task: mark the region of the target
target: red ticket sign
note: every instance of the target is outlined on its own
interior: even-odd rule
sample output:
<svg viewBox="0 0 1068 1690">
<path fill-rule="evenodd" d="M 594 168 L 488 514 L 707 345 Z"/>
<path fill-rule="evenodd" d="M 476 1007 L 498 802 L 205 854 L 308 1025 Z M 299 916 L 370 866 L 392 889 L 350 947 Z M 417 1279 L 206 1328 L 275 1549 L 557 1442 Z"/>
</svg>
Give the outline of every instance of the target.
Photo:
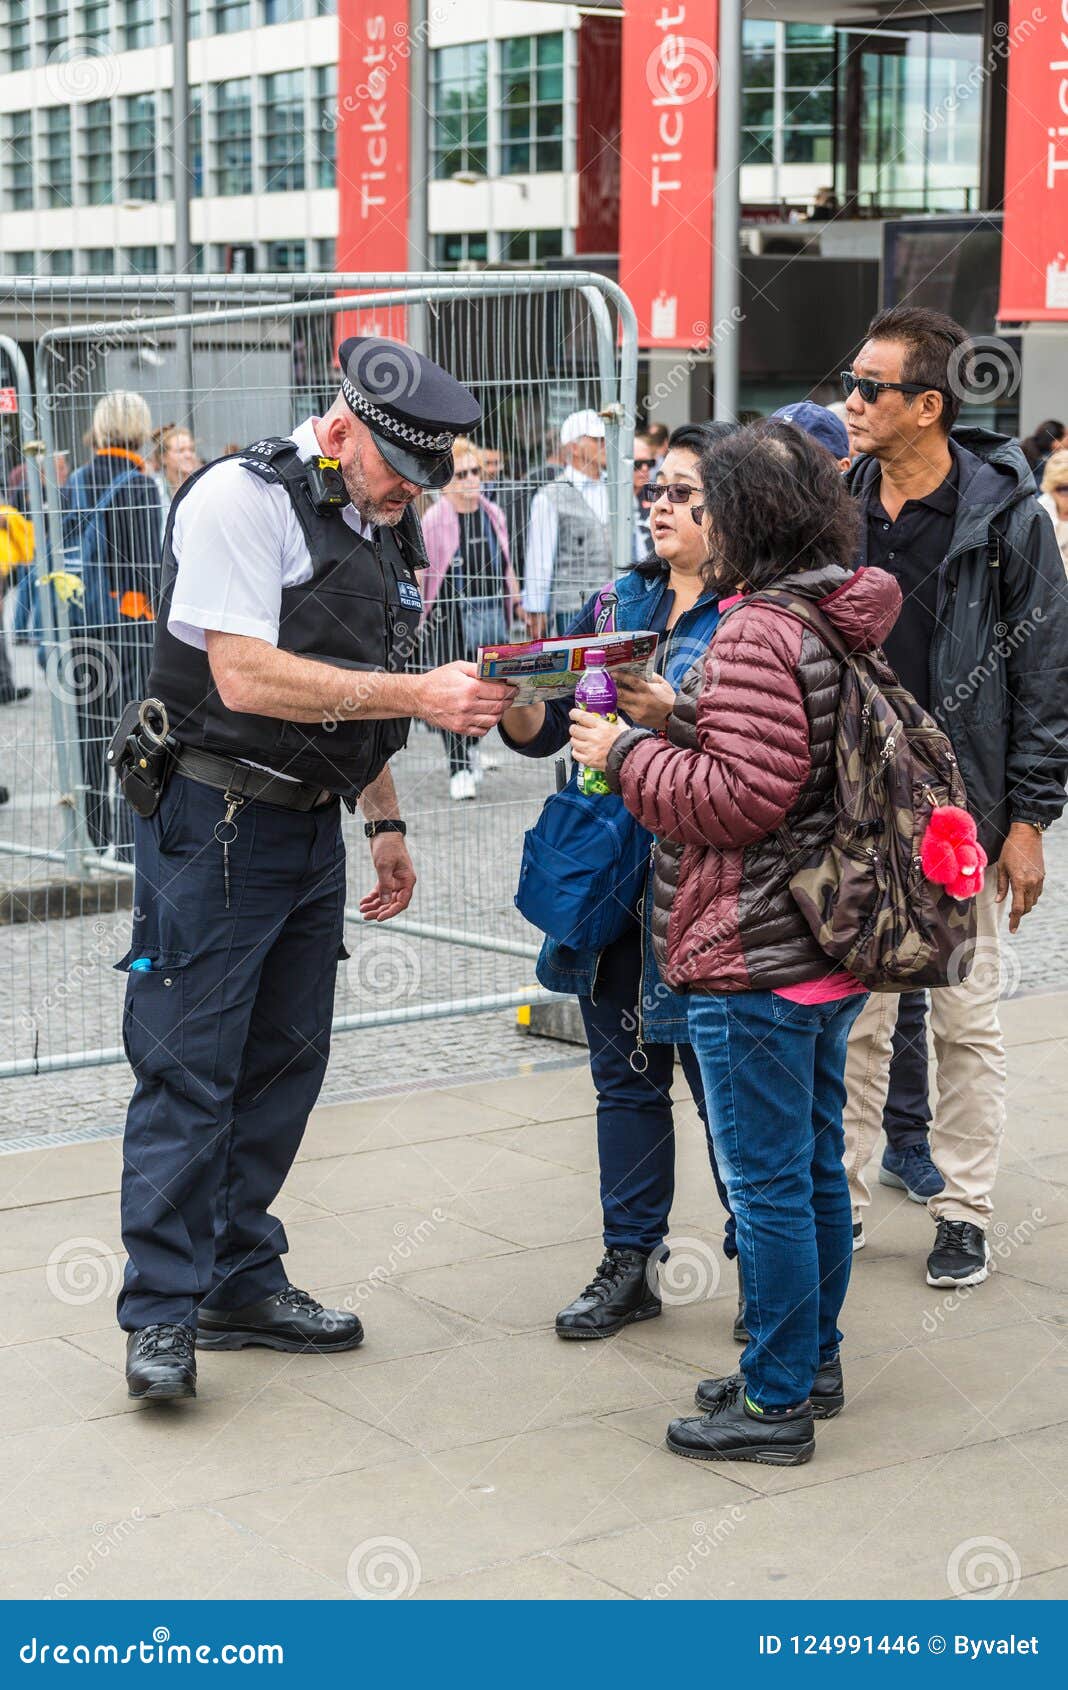
<svg viewBox="0 0 1068 1690">
<path fill-rule="evenodd" d="M 1037 9 L 1031 0 L 1012 0 L 1008 39 L 1008 83 L 1004 212 L 999 318 L 1006 321 L 1068 321 L 1068 0 L 1059 0 Z"/>
<path fill-rule="evenodd" d="M 623 25 L 620 214 L 620 282 L 636 308 L 642 347 L 692 347 L 708 339 L 712 306 L 713 202 L 718 74 L 718 0 L 628 0 Z"/>
<path fill-rule="evenodd" d="M 16 387 L 1 387 L 0 392 L 0 414 L 16 414 L 19 408 L 18 403 L 18 395 Z"/>
<path fill-rule="evenodd" d="M 406 272 L 408 267 L 409 122 L 409 70 L 411 51 L 407 0 L 339 0 L 338 102 L 336 115 L 339 212 L 336 265 L 339 271 Z M 403 334 L 403 320 L 395 308 L 388 312 L 358 311 L 338 318 L 338 338 L 353 333 Z"/>
</svg>

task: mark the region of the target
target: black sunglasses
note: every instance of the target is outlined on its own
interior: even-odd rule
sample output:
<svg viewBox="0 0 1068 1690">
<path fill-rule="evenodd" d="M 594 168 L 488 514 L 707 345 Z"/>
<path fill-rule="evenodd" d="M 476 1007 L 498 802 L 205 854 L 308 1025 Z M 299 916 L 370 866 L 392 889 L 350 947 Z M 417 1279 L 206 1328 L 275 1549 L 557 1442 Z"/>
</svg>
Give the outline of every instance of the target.
<svg viewBox="0 0 1068 1690">
<path fill-rule="evenodd" d="M 688 484 L 680 483 L 660 484 L 648 484 L 641 489 L 638 497 L 652 503 L 665 496 L 672 505 L 687 504 L 692 496 L 701 490 Z"/>
<path fill-rule="evenodd" d="M 872 378 L 858 377 L 851 371 L 841 371 L 842 388 L 846 398 L 850 397 L 854 391 L 858 391 L 866 404 L 875 404 L 880 392 L 892 390 L 915 395 L 930 391 L 943 392 L 926 384 L 879 381 Z"/>
<path fill-rule="evenodd" d="M 696 526 L 702 526 L 705 513 L 705 507 L 703 503 L 690 508 L 690 514 Z"/>
<path fill-rule="evenodd" d="M 657 460 L 655 457 L 642 457 L 633 459 L 633 465 L 635 469 L 642 469 L 649 470 L 655 467 Z"/>
</svg>

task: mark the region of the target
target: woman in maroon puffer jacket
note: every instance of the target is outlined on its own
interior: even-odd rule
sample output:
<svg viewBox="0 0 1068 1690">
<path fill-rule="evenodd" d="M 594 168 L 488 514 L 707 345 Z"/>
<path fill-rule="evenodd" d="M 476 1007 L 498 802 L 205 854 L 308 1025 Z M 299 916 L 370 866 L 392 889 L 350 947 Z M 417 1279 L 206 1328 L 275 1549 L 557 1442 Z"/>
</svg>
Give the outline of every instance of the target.
<svg viewBox="0 0 1068 1690">
<path fill-rule="evenodd" d="M 696 1399 L 704 1414 L 671 1423 L 667 1446 L 684 1456 L 793 1465 L 814 1452 L 813 1417 L 831 1418 L 844 1404 L 837 1323 L 853 1256 L 851 1207 L 842 1161 L 845 1048 L 864 990 L 820 951 L 789 890 L 794 865 L 829 839 L 834 827 L 838 661 L 816 633 L 778 605 L 746 598 L 772 586 L 811 600 L 857 650 L 879 646 L 899 614 L 901 591 L 885 571 L 851 569 L 857 538 L 857 515 L 830 452 L 791 424 L 774 420 L 747 427 L 712 450 L 702 464 L 710 584 L 719 587 L 723 617 L 704 660 L 686 677 L 664 737 L 572 712 L 572 748 L 579 761 L 604 770 L 630 810 L 656 835 L 654 946 L 665 981 L 690 995 L 690 1033 L 701 1064 L 716 1154 L 732 1201 L 751 1337 L 738 1375 L 702 1382 Z"/>
</svg>

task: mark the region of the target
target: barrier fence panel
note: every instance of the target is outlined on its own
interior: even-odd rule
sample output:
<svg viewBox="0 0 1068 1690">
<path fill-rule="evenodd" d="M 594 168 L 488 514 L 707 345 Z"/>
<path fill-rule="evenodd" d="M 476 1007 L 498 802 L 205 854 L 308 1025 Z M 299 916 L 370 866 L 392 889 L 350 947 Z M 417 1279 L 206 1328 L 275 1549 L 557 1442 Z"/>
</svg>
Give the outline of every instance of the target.
<svg viewBox="0 0 1068 1690">
<path fill-rule="evenodd" d="M 631 558 L 631 450 L 637 356 L 633 312 L 615 284 L 586 273 L 196 277 L 189 313 L 177 310 L 174 277 L 0 281 L 0 389 L 15 389 L 15 401 L 0 418 L 0 523 L 7 538 L 0 696 L 14 700 L 0 706 L 0 855 L 8 961 L 0 967 L 0 1078 L 121 1061 L 122 976 L 112 965 L 127 949 L 133 888 L 131 814 L 108 778 L 103 754 L 124 704 L 146 692 L 163 527 L 174 491 L 195 466 L 323 412 L 337 392 L 335 347 L 341 333 L 373 333 L 417 345 L 476 391 L 484 413 L 476 438 L 494 512 L 480 581 L 451 572 L 408 665 L 416 669 L 468 654 L 508 629 L 501 536 L 521 580 L 545 539 L 530 523 L 534 495 L 560 475 L 559 432 L 566 417 L 589 409 L 604 419 L 607 457 L 604 538 L 585 563 L 580 542 L 562 562 L 549 609 L 562 620 Z M 361 923 L 356 906 L 372 875 L 360 816 L 344 819 L 349 871 L 348 959 L 339 966 L 335 1031 L 506 1008 L 532 999 L 537 938 L 512 903 L 523 834 L 554 785 L 554 764 L 511 754 L 495 734 L 477 747 L 417 723 L 394 768 L 420 885 L 407 916 L 380 928 Z M 15 540 L 26 542 L 26 520 L 33 523 L 32 558 L 19 563 Z M 553 504 L 559 540 L 570 507 Z M 419 500 L 425 521 L 438 495 Z M 462 478 L 468 504 L 474 477 Z"/>
</svg>

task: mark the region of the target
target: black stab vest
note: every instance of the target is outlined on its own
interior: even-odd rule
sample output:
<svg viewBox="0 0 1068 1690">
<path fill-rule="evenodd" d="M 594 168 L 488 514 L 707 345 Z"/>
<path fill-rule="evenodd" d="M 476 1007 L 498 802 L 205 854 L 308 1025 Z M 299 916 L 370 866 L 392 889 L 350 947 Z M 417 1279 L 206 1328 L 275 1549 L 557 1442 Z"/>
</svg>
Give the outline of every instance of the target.
<svg viewBox="0 0 1068 1690">
<path fill-rule="evenodd" d="M 322 515 L 314 506 L 303 465 L 292 440 L 268 439 L 246 448 L 239 458 L 244 468 L 267 482 L 284 485 L 303 532 L 312 562 L 312 578 L 299 586 L 282 588 L 278 649 L 352 670 L 402 673 L 412 665 L 421 608 L 414 570 L 426 565 L 418 516 L 409 508 L 397 528 L 379 527 L 370 541 L 357 534 L 336 510 Z M 304 723 L 228 710 L 215 687 L 206 653 L 173 636 L 168 627 L 177 567 L 171 544 L 176 510 L 195 483 L 215 466 L 210 463 L 183 485 L 171 505 L 163 545 L 161 589 L 149 693 L 165 702 L 173 731 L 181 744 L 254 762 L 337 793 L 351 803 L 407 742 L 410 720 L 333 720 Z M 353 697 L 358 700 L 359 674 L 353 673 Z M 239 569 L 240 557 L 218 561 Z"/>
</svg>

